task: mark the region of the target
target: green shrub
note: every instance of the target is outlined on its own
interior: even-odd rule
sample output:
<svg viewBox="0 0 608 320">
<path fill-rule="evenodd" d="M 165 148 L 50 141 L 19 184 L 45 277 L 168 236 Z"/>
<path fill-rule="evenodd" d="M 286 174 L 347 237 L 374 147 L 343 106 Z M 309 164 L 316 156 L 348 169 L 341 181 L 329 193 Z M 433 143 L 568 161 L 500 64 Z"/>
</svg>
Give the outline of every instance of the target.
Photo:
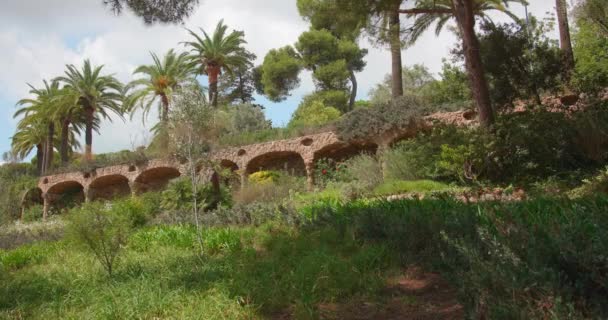
<svg viewBox="0 0 608 320">
<path fill-rule="evenodd" d="M 568 194 L 570 197 L 575 198 L 587 197 L 599 195 L 608 195 L 608 167 L 607 167 L 592 178 L 583 180 L 583 184 L 580 186 L 571 190 Z"/>
<path fill-rule="evenodd" d="M 383 153 L 383 160 L 385 164 L 385 176 L 387 180 L 405 180 L 426 179 L 456 181 L 460 180 L 461 167 L 465 161 L 478 158 L 478 153 L 466 152 L 471 158 L 460 157 L 456 154 L 454 149 L 471 149 L 478 144 L 474 137 L 481 134 L 474 129 L 462 128 L 437 124 L 433 129 L 427 132 L 421 132 L 414 138 L 400 142 L 393 148 Z"/>
<path fill-rule="evenodd" d="M 196 229 L 192 224 L 183 224 L 181 225 L 161 225 L 155 226 L 141 230 L 133 234 L 129 239 L 129 246 L 138 251 L 146 251 L 150 248 L 162 246 L 168 246 L 184 248 L 194 248 L 197 240 Z"/>
<path fill-rule="evenodd" d="M 373 190 L 373 194 L 381 196 L 386 195 L 392 195 L 404 193 L 414 192 L 425 193 L 433 191 L 444 191 L 450 189 L 450 186 L 443 183 L 429 180 L 418 180 L 410 181 L 398 180 L 396 181 L 388 181 L 378 186 Z"/>
<path fill-rule="evenodd" d="M 608 314 L 604 298 L 608 288 L 608 261 L 605 254 L 608 250 L 608 216 L 606 212 L 608 198 L 592 198 L 574 201 L 564 200 L 538 200 L 514 203 L 484 203 L 472 205 L 446 200 L 353 202 L 346 204 L 315 206 L 313 219 L 306 224 L 317 225 L 329 225 L 336 230 L 349 230 L 357 240 L 385 244 L 399 252 L 399 259 L 405 263 L 421 263 L 441 271 L 459 289 L 461 300 L 470 318 L 484 316 L 490 319 L 535 318 L 605 318 Z M 546 303 L 546 308 L 538 308 L 538 303 Z"/>
<path fill-rule="evenodd" d="M 418 99 L 414 97 L 403 97 L 399 99 L 369 108 L 360 108 L 346 114 L 339 119 L 336 124 L 336 132 L 343 140 L 348 141 L 363 139 L 367 139 L 373 136 L 379 136 L 384 133 L 394 130 L 412 129 L 416 129 L 418 123 L 424 115 L 428 114 L 430 110 L 428 106 Z"/>
<path fill-rule="evenodd" d="M 115 264 L 120 253 L 133 229 L 133 222 L 128 215 L 122 212 L 122 207 L 114 208 L 109 204 L 96 203 L 88 203 L 77 209 L 72 211 L 68 227 L 68 231 L 71 237 L 76 243 L 80 244 L 92 253 L 108 274 L 112 276 Z"/>
<path fill-rule="evenodd" d="M 230 253 L 235 252 L 241 249 L 242 247 L 240 236 L 240 234 L 229 228 L 209 228 L 204 233 L 204 240 L 203 240 L 205 251 L 213 255 L 222 252 Z"/>
<path fill-rule="evenodd" d="M 34 205 L 29 207 L 24 210 L 22 220 L 25 222 L 31 222 L 42 219 L 43 215 L 43 206 L 41 205 Z"/>
<path fill-rule="evenodd" d="M 305 178 L 295 176 L 285 173 L 280 173 L 274 182 L 270 183 L 249 183 L 234 193 L 234 199 L 236 203 L 247 204 L 257 202 L 272 202 L 281 203 L 286 199 L 290 198 L 292 194 L 306 190 L 306 185 Z M 255 178 L 268 179 L 267 175 L 257 177 Z"/>
<path fill-rule="evenodd" d="M 130 221 L 132 226 L 135 227 L 143 226 L 157 214 L 159 209 L 154 203 L 149 202 L 150 196 L 144 196 L 142 197 L 129 198 L 114 200 L 110 205 L 112 210 L 126 217 Z"/>
<path fill-rule="evenodd" d="M 359 185 L 363 188 L 371 189 L 383 181 L 382 164 L 380 160 L 376 156 L 367 154 L 361 154 L 345 161 L 342 166 L 344 168 L 339 168 L 342 172 L 340 177 L 342 181 L 357 181 Z"/>
<path fill-rule="evenodd" d="M 194 204 L 194 200 L 192 184 L 189 178 L 180 178 L 172 181 L 168 186 L 161 194 L 160 206 L 163 210 L 176 211 L 184 210 L 188 211 L 192 209 Z M 196 200 L 200 210 L 207 210 L 213 205 L 218 205 L 218 204 L 230 206 L 232 202 L 232 198 L 230 192 L 224 188 L 221 188 L 219 196 L 214 192 L 213 187 L 209 184 L 199 184 L 197 187 L 197 193 Z"/>
<path fill-rule="evenodd" d="M 37 181 L 37 177 L 31 164 L 16 164 L 10 163 L 8 164 L 0 165 L 0 225 L 20 218 L 21 211 L 21 200 L 26 191 L 36 187 Z"/>
<path fill-rule="evenodd" d="M 20 269 L 29 265 L 40 263 L 48 254 L 52 246 L 44 245 L 27 245 L 8 251 L 4 251 L 0 250 L 0 266 L 8 270 Z"/>
<path fill-rule="evenodd" d="M 273 183 L 277 181 L 281 177 L 281 173 L 276 171 L 268 170 L 262 170 L 249 175 L 248 179 L 250 183 L 263 184 Z"/>
</svg>

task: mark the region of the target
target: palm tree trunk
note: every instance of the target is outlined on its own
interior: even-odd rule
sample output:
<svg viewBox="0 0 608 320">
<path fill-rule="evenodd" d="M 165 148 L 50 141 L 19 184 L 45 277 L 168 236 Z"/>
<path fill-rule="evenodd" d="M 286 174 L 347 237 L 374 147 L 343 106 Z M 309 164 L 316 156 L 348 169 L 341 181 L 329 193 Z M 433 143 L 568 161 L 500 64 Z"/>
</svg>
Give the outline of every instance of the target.
<svg viewBox="0 0 608 320">
<path fill-rule="evenodd" d="M 390 13 L 389 22 L 389 36 L 392 65 L 392 94 L 393 98 L 403 96 L 402 64 L 401 39 L 401 31 L 399 7 L 400 7 L 400 1 L 395 3 L 396 8 L 393 8 Z"/>
<path fill-rule="evenodd" d="M 480 122 L 482 126 L 487 127 L 491 125 L 494 121 L 494 114 L 490 100 L 489 91 L 480 54 L 480 47 L 479 42 L 475 33 L 475 18 L 473 8 L 472 0 L 452 0 L 454 8 L 454 13 L 462 36 L 466 67 L 471 85 L 472 92 L 478 108 Z"/>
<path fill-rule="evenodd" d="M 68 147 L 69 149 L 69 130 L 70 120 L 67 118 L 62 121 L 61 135 L 60 156 L 62 165 L 64 165 L 68 164 L 69 160 Z"/>
<path fill-rule="evenodd" d="M 51 121 L 48 126 L 47 138 L 46 145 L 46 155 L 45 159 L 44 168 L 45 174 L 51 167 L 53 162 L 54 150 L 54 143 L 55 125 L 54 121 Z"/>
<path fill-rule="evenodd" d="M 168 130 L 169 112 L 169 100 L 166 94 L 161 95 L 162 109 L 161 121 L 160 140 L 160 146 L 163 151 L 166 151 L 168 148 L 169 140 L 168 133 L 167 128 Z"/>
<path fill-rule="evenodd" d="M 350 74 L 351 87 L 351 91 L 349 105 L 349 110 L 346 111 L 351 111 L 354 109 L 354 105 L 355 105 L 358 87 L 358 85 L 356 77 L 353 70 L 349 70 Z"/>
<path fill-rule="evenodd" d="M 42 143 L 40 143 L 36 145 L 37 168 L 37 172 L 40 177 L 43 173 L 43 169 L 44 153 L 44 148 Z"/>
<path fill-rule="evenodd" d="M 92 161 L 92 147 L 93 133 L 94 113 L 94 109 L 91 107 L 87 107 L 85 110 L 86 114 L 85 125 L 85 161 Z"/>
<path fill-rule="evenodd" d="M 213 107 L 217 107 L 218 105 L 218 79 L 220 71 L 220 67 L 212 65 L 208 65 L 206 69 L 209 79 L 209 97 L 210 103 Z"/>
<path fill-rule="evenodd" d="M 560 45 L 563 55 L 564 63 L 565 71 L 564 69 L 565 80 L 569 83 L 575 64 L 574 56 L 571 41 L 567 10 L 567 5 L 565 0 L 556 0 L 556 8 L 558 24 L 559 28 L 560 40 Z"/>
</svg>

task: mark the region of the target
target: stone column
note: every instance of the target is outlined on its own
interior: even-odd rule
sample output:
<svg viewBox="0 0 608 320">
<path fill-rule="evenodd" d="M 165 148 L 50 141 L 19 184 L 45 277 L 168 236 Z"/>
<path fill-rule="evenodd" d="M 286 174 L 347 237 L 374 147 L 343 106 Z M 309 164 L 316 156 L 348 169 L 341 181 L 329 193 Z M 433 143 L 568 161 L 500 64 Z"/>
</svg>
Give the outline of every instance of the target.
<svg viewBox="0 0 608 320">
<path fill-rule="evenodd" d="M 129 181 L 129 186 L 131 193 L 131 195 L 132 197 L 136 197 L 139 193 L 139 183 L 138 183 L 134 181 Z"/>
<path fill-rule="evenodd" d="M 386 180 L 387 178 L 387 168 L 386 153 L 390 148 L 388 144 L 383 142 L 379 144 L 378 143 L 378 147 L 377 154 L 378 158 L 381 163 L 381 168 L 383 179 Z"/>
<path fill-rule="evenodd" d="M 314 163 L 311 159 L 310 161 L 305 162 L 305 165 L 307 177 L 307 185 L 308 191 L 313 191 L 315 182 L 314 179 Z"/>
<path fill-rule="evenodd" d="M 51 196 L 47 193 L 45 193 L 42 195 L 43 201 L 43 220 L 46 220 L 50 206 L 51 198 L 50 200 Z"/>
<path fill-rule="evenodd" d="M 85 203 L 88 203 L 92 201 L 93 199 L 94 193 L 94 189 L 87 186 L 83 190 L 85 197 Z"/>
<path fill-rule="evenodd" d="M 245 170 L 241 170 L 243 171 L 239 172 L 240 180 L 240 187 L 242 191 L 246 186 L 247 182 L 248 175 L 247 177 L 247 172 Z"/>
</svg>

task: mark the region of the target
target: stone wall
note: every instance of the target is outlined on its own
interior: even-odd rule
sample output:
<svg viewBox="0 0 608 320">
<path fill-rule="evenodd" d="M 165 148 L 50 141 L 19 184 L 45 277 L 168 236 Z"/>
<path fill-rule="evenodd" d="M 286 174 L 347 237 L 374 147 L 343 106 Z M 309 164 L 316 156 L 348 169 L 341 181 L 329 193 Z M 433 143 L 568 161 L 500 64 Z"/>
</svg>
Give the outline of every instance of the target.
<svg viewBox="0 0 608 320">
<path fill-rule="evenodd" d="M 255 144 L 234 148 L 223 149 L 211 154 L 210 159 L 238 173 L 241 177 L 241 184 L 245 184 L 247 175 L 262 169 L 279 169 L 286 168 L 298 173 L 306 174 L 309 188 L 314 186 L 314 161 L 324 158 L 344 159 L 362 152 L 373 152 L 384 150 L 397 140 L 412 137 L 418 132 L 419 128 L 411 128 L 398 132 L 388 132 L 382 136 L 372 137 L 364 141 L 342 141 L 335 132 L 326 132 L 288 139 Z M 165 187 L 168 181 L 186 173 L 187 165 L 176 160 L 154 159 L 140 165 L 121 165 L 99 168 L 89 172 L 74 172 L 45 176 L 40 179 L 38 185 L 42 195 L 46 214 L 50 205 L 64 193 L 78 189 L 82 190 L 85 200 L 108 199 L 117 196 L 161 189 Z M 456 112 L 431 115 L 425 119 L 429 124 L 435 121 L 447 122 L 452 124 L 469 125 L 475 122 L 474 116 L 466 112 Z M 201 169 L 201 175 L 211 176 L 213 171 Z"/>
</svg>

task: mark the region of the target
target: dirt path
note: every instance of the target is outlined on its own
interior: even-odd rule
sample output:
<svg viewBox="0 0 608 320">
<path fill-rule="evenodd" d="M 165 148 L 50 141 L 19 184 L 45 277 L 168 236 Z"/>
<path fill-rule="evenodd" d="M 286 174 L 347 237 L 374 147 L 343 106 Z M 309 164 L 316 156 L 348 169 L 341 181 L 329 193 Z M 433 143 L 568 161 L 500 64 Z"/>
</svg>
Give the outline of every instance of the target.
<svg viewBox="0 0 608 320">
<path fill-rule="evenodd" d="M 319 305 L 318 309 L 321 319 L 331 320 L 335 319 L 354 320 L 428 320 L 436 319 L 455 320 L 465 319 L 463 309 L 456 299 L 456 292 L 439 274 L 426 272 L 416 267 L 407 268 L 400 276 L 389 279 L 385 290 L 376 301 L 359 300 L 355 299 L 345 304 L 328 303 Z M 286 313 L 276 318 L 281 320 L 294 318 Z"/>
</svg>

